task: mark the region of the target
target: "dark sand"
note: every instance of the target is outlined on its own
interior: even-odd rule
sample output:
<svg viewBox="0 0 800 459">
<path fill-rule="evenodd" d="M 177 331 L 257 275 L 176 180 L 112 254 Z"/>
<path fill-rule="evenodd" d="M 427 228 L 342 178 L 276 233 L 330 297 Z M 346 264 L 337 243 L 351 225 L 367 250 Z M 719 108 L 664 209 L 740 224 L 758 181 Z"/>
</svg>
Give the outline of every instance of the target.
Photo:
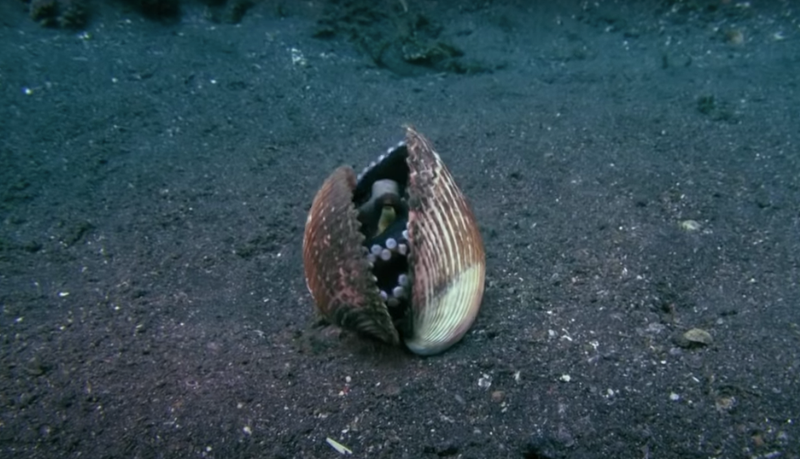
<svg viewBox="0 0 800 459">
<path fill-rule="evenodd" d="M 639 2 L 527 7 L 527 2 L 407 2 L 411 10 L 442 26 L 441 37 L 465 51 L 458 70 L 379 67 L 342 32 L 325 39 L 313 36 L 327 10 L 323 3 L 264 1 L 247 12 L 239 25 L 211 22 L 199 3 L 187 3 L 178 22 L 153 21 L 123 6 L 96 1 L 86 31 L 44 28 L 29 19 L 21 2 L 2 0 L 0 20 L 0 454 L 3 458 L 262 458 L 338 457 L 326 437 L 348 446 L 357 458 L 799 458 L 800 448 L 800 9 L 795 2 Z M 487 248 L 487 288 L 478 320 L 462 342 L 438 357 L 422 358 L 329 328 L 318 328 L 303 277 L 301 246 L 306 212 L 321 181 L 341 163 L 361 168 L 403 137 L 402 123 L 411 123 L 432 140 L 473 205 Z M 708 331 L 713 343 L 689 345 L 678 338 L 693 327 Z M 399 1 L 385 2 L 388 18 L 402 17 Z"/>
</svg>

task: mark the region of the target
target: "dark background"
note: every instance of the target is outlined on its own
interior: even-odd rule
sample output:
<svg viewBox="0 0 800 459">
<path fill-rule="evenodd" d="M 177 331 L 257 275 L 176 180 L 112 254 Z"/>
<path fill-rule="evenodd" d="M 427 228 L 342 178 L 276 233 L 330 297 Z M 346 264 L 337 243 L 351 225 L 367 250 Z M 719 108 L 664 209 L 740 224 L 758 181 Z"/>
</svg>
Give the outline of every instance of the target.
<svg viewBox="0 0 800 459">
<path fill-rule="evenodd" d="M 48 17 L 22 1 L 3 0 L 0 10 L 0 451 L 3 458 L 338 457 L 327 436 L 351 448 L 354 457 L 411 458 L 800 458 L 800 87 L 800 9 L 795 2 L 660 1 L 632 2 L 418 1 L 261 2 L 60 2 Z M 323 178 L 342 163 L 361 168 L 403 137 L 402 123 L 412 123 L 433 142 L 474 207 L 487 249 L 487 288 L 478 320 L 462 342 L 440 356 L 421 358 L 316 325 L 303 277 L 301 247 L 306 211 Z M 682 336 L 693 328 L 708 332 L 692 342 Z"/>
</svg>

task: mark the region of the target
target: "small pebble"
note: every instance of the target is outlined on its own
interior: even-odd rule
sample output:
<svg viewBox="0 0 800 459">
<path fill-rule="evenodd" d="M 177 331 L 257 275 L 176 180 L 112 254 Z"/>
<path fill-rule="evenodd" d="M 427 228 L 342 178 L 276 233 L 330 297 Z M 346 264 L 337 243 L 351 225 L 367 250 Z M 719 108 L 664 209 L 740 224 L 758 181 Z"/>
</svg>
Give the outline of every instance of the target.
<svg viewBox="0 0 800 459">
<path fill-rule="evenodd" d="M 713 343 L 713 339 L 709 332 L 698 328 L 693 328 L 682 334 L 676 341 L 677 345 L 684 348 L 696 347 L 709 345 Z"/>
<path fill-rule="evenodd" d="M 679 225 L 681 229 L 685 231 L 690 232 L 698 231 L 701 227 L 700 223 L 694 220 L 682 220 Z"/>
</svg>

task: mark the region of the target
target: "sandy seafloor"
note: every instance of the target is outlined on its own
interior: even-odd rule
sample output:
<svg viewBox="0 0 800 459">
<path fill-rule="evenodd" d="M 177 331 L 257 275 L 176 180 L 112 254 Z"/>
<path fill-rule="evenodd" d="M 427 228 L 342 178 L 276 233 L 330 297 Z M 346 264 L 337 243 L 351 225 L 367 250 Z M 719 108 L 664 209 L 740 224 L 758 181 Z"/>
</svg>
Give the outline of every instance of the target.
<svg viewBox="0 0 800 459">
<path fill-rule="evenodd" d="M 21 2 L 2 1 L 0 25 L 0 452 L 2 458 L 335 458 L 328 436 L 364 458 L 799 458 L 800 454 L 800 8 L 796 2 L 521 2 L 408 2 L 409 14 L 393 1 L 378 6 L 390 15 L 421 14 L 442 26 L 441 34 L 486 71 L 465 73 L 421 69 L 406 76 L 375 64 L 347 37 L 316 38 L 318 20 L 330 6 L 320 2 L 260 2 L 236 24 L 210 22 L 199 3 L 187 3 L 178 22 L 155 21 L 119 4 L 95 2 L 89 24 L 82 30 L 44 28 L 29 19 Z M 463 341 L 442 355 L 424 358 L 318 326 L 303 277 L 301 237 L 311 199 L 325 177 L 341 163 L 361 168 L 403 137 L 402 124 L 410 123 L 431 139 L 472 204 L 483 234 L 487 252 L 487 285 L 481 313 Z M 678 337 L 694 327 L 707 331 L 713 342 L 689 346 Z"/>
</svg>

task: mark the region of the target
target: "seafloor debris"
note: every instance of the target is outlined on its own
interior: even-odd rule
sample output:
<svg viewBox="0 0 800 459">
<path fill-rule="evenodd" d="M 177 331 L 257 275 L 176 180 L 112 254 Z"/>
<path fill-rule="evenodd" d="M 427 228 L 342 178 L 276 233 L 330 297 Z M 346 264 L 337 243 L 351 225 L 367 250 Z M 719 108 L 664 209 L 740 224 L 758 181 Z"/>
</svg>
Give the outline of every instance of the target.
<svg viewBox="0 0 800 459">
<path fill-rule="evenodd" d="M 236 24 L 240 22 L 250 8 L 255 5 L 255 0 L 221 0 L 219 1 L 208 1 L 209 5 L 207 12 L 207 16 L 211 21 L 223 23 Z"/>
<path fill-rule="evenodd" d="M 685 231 L 690 232 L 698 231 L 701 227 L 700 223 L 695 220 L 684 220 L 679 223 L 680 228 Z"/>
<path fill-rule="evenodd" d="M 676 344 L 681 347 L 688 348 L 705 346 L 713 343 L 713 339 L 710 333 L 705 330 L 697 328 L 694 328 L 687 331 L 678 337 L 676 339 Z"/>
<path fill-rule="evenodd" d="M 30 0 L 28 5 L 30 17 L 45 27 L 80 28 L 86 24 L 88 14 L 84 0 Z"/>
<path fill-rule="evenodd" d="M 99 14 L 95 10 L 100 8 L 102 2 L 92 2 L 88 0 L 22 0 L 27 4 L 30 17 L 44 26 L 77 29 L 85 27 L 92 12 Z M 119 3 L 124 8 L 130 8 L 142 15 L 154 20 L 170 22 L 180 20 L 182 8 L 181 0 L 126 0 Z M 236 23 L 240 22 L 249 9 L 255 5 L 255 0 L 202 0 L 206 18 L 213 22 L 228 23 Z"/>
<path fill-rule="evenodd" d="M 338 442 L 327 436 L 326 441 L 326 442 L 340 454 L 344 455 L 348 455 L 352 454 L 352 450 Z"/>
<path fill-rule="evenodd" d="M 325 13 L 318 21 L 315 37 L 322 39 L 344 38 L 350 41 L 379 67 L 387 69 L 399 75 L 413 75 L 426 71 L 462 73 L 478 73 L 492 70 L 486 64 L 464 58 L 465 53 L 448 39 L 444 33 L 444 27 L 437 21 L 420 11 L 409 9 L 407 2 L 390 2 L 389 4 L 364 0 L 347 0 L 339 2 L 331 2 L 326 6 Z"/>
</svg>

